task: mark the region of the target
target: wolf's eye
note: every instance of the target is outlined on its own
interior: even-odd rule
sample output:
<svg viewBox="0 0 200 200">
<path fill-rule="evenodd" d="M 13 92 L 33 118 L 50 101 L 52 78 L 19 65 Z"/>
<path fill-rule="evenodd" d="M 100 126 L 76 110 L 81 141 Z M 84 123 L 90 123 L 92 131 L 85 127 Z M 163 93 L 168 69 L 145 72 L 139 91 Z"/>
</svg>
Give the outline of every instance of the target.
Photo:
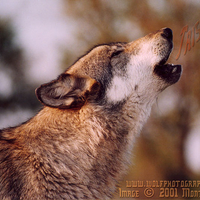
<svg viewBox="0 0 200 200">
<path fill-rule="evenodd" d="M 113 53 L 111 57 L 117 56 L 118 55 L 122 52 L 123 52 L 123 50 L 119 50 L 114 52 Z"/>
</svg>

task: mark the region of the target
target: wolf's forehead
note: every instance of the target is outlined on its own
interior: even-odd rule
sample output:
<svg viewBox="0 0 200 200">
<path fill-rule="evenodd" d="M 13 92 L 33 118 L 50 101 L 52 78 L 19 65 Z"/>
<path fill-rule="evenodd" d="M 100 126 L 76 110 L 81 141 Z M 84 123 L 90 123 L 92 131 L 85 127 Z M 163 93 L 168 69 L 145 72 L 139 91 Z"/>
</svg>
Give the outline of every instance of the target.
<svg viewBox="0 0 200 200">
<path fill-rule="evenodd" d="M 114 53 L 119 50 L 121 50 L 121 51 L 125 49 L 126 45 L 125 43 L 115 43 L 113 44 L 108 44 L 97 46 L 95 47 L 86 54 L 83 56 L 73 65 L 65 72 L 67 73 L 71 73 L 79 75 L 88 75 L 94 78 L 95 78 L 94 74 L 98 74 L 106 71 L 111 67 L 110 64 L 111 58 Z"/>
<path fill-rule="evenodd" d="M 79 60 L 82 63 L 92 64 L 96 64 L 107 63 L 112 54 L 112 48 L 107 45 L 100 45 L 102 46 L 98 46 L 94 48 L 88 53 Z"/>
<path fill-rule="evenodd" d="M 66 72 L 66 73 L 75 74 L 80 76 L 85 75 L 87 75 L 93 78 L 96 78 L 97 75 L 102 73 L 106 68 L 107 65 L 109 65 L 110 59 L 110 57 L 112 53 L 110 47 L 106 45 L 102 45 L 94 48 L 75 62 Z"/>
<path fill-rule="evenodd" d="M 109 59 L 110 59 L 113 53 L 117 51 L 121 50 L 121 51 L 125 49 L 127 45 L 127 43 L 113 43 L 109 44 L 105 44 L 97 46 L 93 48 L 84 56 L 79 60 L 81 61 L 85 61 L 98 62 L 98 61 L 102 62 L 106 62 L 108 58 Z"/>
</svg>

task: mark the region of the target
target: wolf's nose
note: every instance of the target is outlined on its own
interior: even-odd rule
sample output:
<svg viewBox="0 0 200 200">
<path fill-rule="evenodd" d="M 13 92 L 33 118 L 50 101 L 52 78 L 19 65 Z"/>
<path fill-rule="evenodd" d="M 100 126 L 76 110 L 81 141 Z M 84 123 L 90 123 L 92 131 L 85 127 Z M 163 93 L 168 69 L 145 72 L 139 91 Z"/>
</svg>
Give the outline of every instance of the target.
<svg viewBox="0 0 200 200">
<path fill-rule="evenodd" d="M 172 40 L 173 38 L 173 33 L 171 29 L 169 28 L 165 28 L 164 27 L 163 32 L 161 35 L 166 38 Z"/>
</svg>

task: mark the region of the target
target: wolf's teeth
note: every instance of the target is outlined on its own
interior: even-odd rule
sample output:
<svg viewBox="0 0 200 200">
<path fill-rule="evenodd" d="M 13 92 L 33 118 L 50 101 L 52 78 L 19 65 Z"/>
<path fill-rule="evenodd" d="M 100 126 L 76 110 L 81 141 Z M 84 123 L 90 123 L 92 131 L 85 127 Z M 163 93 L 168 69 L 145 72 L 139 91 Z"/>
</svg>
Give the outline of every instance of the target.
<svg viewBox="0 0 200 200">
<path fill-rule="evenodd" d="M 177 69 L 177 67 L 174 67 L 173 71 L 172 69 L 172 73 L 175 73 Z"/>
</svg>

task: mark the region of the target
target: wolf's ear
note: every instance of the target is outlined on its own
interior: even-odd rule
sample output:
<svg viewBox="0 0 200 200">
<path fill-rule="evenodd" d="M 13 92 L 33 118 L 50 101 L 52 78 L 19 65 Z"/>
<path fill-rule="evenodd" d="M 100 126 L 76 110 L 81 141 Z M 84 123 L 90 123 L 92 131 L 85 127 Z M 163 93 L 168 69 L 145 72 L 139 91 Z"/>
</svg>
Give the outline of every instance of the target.
<svg viewBox="0 0 200 200">
<path fill-rule="evenodd" d="M 72 108 L 77 109 L 82 107 L 88 99 L 94 99 L 97 95 L 100 88 L 100 84 L 95 80 L 89 77 L 79 77 L 68 74 L 61 74 L 57 79 L 50 82 L 42 85 L 38 88 L 36 90 L 36 95 L 40 102 L 47 106 L 59 108 Z"/>
</svg>

